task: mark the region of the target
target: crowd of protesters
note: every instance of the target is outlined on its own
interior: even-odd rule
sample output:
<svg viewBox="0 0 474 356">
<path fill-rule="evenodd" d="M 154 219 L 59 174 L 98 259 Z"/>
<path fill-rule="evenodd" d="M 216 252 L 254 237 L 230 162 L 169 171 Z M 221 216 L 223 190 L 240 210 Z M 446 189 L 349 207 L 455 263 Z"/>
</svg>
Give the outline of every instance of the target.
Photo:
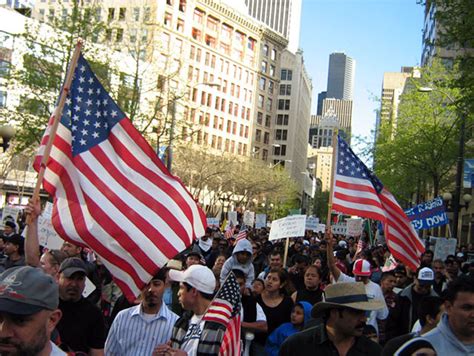
<svg viewBox="0 0 474 356">
<path fill-rule="evenodd" d="M 144 288 L 134 302 L 127 301 L 110 274 L 94 253 L 66 241 L 60 250 L 43 250 L 38 241 L 36 220 L 40 212 L 39 204 L 30 204 L 26 210 L 33 217 L 24 239 L 14 221 L 6 222 L 0 245 L 0 355 L 130 355 L 217 355 L 225 330 L 220 323 L 201 320 L 216 292 L 229 273 L 233 272 L 240 286 L 242 306 L 242 344 L 247 355 L 474 355 L 474 262 L 468 262 L 468 253 L 474 253 L 472 246 L 462 246 L 445 260 L 435 259 L 432 250 L 426 250 L 417 271 L 411 271 L 401 264 L 387 264 L 391 254 L 385 245 L 370 242 L 365 234 L 360 239 L 338 235 L 307 232 L 306 236 L 291 238 L 287 252 L 284 241 L 269 241 L 269 229 L 249 229 L 246 238 L 238 239 L 239 225 L 229 235 L 217 228 L 207 228 L 205 235 L 161 269 Z"/>
</svg>

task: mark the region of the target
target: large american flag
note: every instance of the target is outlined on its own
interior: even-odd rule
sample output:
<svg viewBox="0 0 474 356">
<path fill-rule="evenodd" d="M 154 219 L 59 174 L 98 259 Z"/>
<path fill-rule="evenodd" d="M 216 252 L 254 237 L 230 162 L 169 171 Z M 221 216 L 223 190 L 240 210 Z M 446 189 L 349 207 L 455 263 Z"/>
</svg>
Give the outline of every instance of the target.
<svg viewBox="0 0 474 356">
<path fill-rule="evenodd" d="M 179 180 L 168 172 L 152 148 L 140 134 L 98 81 L 86 60 L 80 55 L 46 168 L 43 186 L 54 198 L 52 221 L 53 225 L 62 238 L 74 244 L 89 247 L 99 255 L 128 299 L 134 299 L 149 280 L 167 261 L 189 246 L 195 238 L 204 235 L 205 215 Z M 53 117 L 45 132 L 35 163 L 35 168 L 39 170 L 41 159 L 50 134 Z"/>
<path fill-rule="evenodd" d="M 216 322 L 226 326 L 226 331 L 220 348 L 219 355 L 222 356 L 241 356 L 241 315 L 240 311 L 241 307 L 241 299 L 240 288 L 233 272 L 230 272 L 214 299 L 211 303 L 206 313 L 203 318 L 203 320 Z"/>
<path fill-rule="evenodd" d="M 425 248 L 406 215 L 390 192 L 384 188 L 382 183 L 364 164 L 354 153 L 348 145 L 342 138 L 338 136 L 338 143 L 336 155 L 337 159 L 333 191 L 333 202 L 332 209 L 344 213 L 381 221 L 384 225 L 387 244 L 393 256 L 414 270 L 419 266 L 421 254 Z"/>
</svg>

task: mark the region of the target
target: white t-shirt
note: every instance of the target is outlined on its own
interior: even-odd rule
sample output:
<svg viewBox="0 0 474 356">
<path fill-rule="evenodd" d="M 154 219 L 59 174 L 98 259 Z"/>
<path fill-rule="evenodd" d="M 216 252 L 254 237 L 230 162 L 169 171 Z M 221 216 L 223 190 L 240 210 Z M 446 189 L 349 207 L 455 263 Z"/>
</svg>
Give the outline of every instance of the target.
<svg viewBox="0 0 474 356">
<path fill-rule="evenodd" d="M 262 308 L 259 303 L 256 303 L 256 322 L 258 322 L 262 321 L 266 322 L 267 320 L 266 316 Z M 240 310 L 241 316 L 241 320 L 244 320 L 244 308 L 241 308 L 241 312 Z"/>
<path fill-rule="evenodd" d="M 371 312 L 367 319 L 367 324 L 374 326 L 378 334 L 378 327 L 377 320 L 385 320 L 388 316 L 389 312 L 387 307 L 385 303 L 385 299 L 382 292 L 381 287 L 377 284 L 370 280 L 365 286 L 366 292 L 369 299 L 377 299 L 383 301 L 384 307 L 380 309 Z M 341 273 L 337 282 L 356 282 L 355 278 L 348 276 L 341 272 Z"/>
<path fill-rule="evenodd" d="M 186 352 L 188 356 L 196 356 L 197 352 L 199 341 L 202 334 L 205 321 L 202 321 L 203 315 L 193 315 L 190 321 L 187 332 L 185 336 L 181 345 L 180 349 Z"/>
</svg>

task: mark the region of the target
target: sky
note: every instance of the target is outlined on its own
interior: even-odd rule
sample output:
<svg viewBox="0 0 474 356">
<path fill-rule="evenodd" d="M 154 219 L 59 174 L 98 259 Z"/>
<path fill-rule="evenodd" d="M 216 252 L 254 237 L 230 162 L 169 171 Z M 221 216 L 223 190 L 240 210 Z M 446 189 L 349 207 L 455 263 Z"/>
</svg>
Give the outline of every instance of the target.
<svg viewBox="0 0 474 356">
<path fill-rule="evenodd" d="M 312 79 L 313 88 L 312 103 L 312 114 L 316 114 L 317 98 L 318 93 L 326 90 L 329 55 L 334 52 L 343 52 L 356 60 L 352 127 L 353 136 L 369 137 L 375 126 L 376 115 L 374 110 L 380 107 L 379 101 L 384 72 L 399 72 L 402 66 L 412 66 L 419 65 L 421 57 L 423 18 L 423 7 L 414 0 L 303 0 L 301 25 L 300 46 L 304 53 L 305 66 Z"/>
</svg>

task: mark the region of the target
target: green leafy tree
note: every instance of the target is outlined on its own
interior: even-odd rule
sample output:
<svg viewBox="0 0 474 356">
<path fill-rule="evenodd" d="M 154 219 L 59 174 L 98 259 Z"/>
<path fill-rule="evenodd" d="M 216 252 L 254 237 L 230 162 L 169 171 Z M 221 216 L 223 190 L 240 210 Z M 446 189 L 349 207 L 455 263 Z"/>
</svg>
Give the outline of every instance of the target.
<svg viewBox="0 0 474 356">
<path fill-rule="evenodd" d="M 457 73 L 455 69 L 449 70 L 436 60 L 431 67 L 423 68 L 421 79 L 410 78 L 401 97 L 395 126 L 392 122 L 382 124 L 378 138 L 376 152 L 376 174 L 390 191 L 395 194 L 403 205 L 408 205 L 414 200 L 427 199 L 437 195 L 444 189 L 449 188 L 452 184 L 458 149 L 459 121 L 459 90 L 451 88 L 451 83 L 456 77 Z M 434 85 L 436 89 L 429 93 L 419 91 L 419 88 Z"/>
</svg>

